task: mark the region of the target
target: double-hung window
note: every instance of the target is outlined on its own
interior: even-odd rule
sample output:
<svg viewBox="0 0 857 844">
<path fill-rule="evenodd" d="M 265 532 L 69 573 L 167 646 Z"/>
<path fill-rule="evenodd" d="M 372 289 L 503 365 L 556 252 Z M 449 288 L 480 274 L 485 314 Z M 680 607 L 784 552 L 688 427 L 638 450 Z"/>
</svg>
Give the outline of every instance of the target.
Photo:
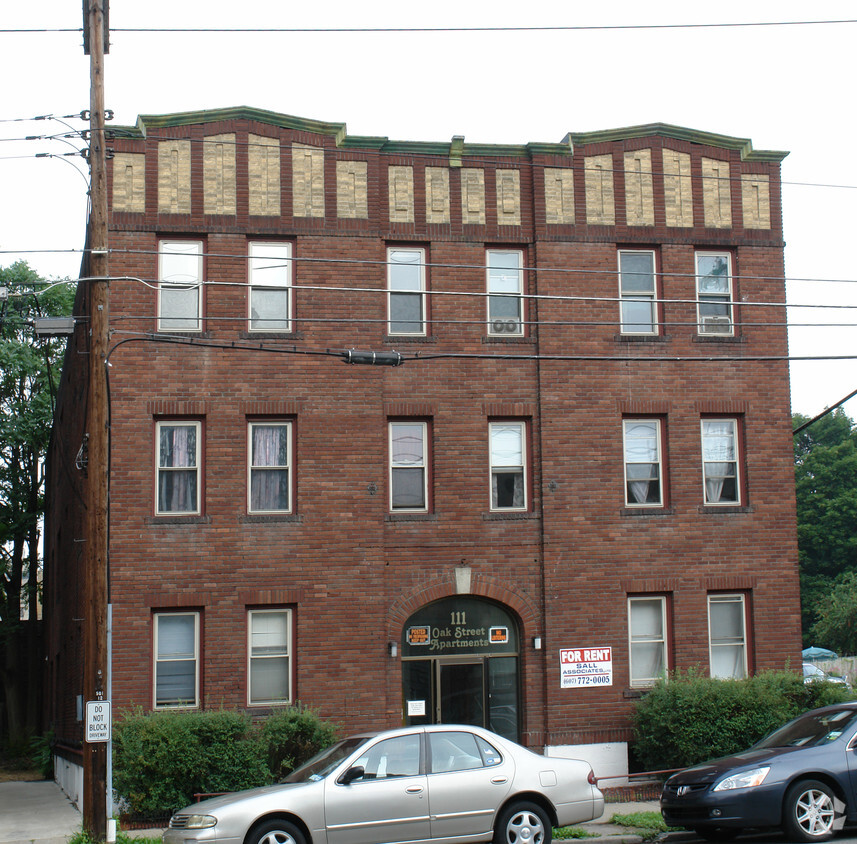
<svg viewBox="0 0 857 844">
<path fill-rule="evenodd" d="M 644 597 L 629 597 L 628 602 L 629 648 L 630 658 L 630 686 L 635 687 L 644 687 L 653 685 L 657 680 L 663 677 L 667 669 L 667 617 L 666 596 L 646 596 Z"/>
<path fill-rule="evenodd" d="M 698 316 L 698 333 L 704 335 L 722 335 L 729 336 L 733 334 L 731 257 L 730 253 L 712 252 L 696 252 L 696 262 L 697 308 Z"/>
<path fill-rule="evenodd" d="M 420 421 L 396 421 L 388 423 L 389 439 L 390 473 L 389 479 L 390 497 L 390 510 L 396 512 L 401 511 L 424 512 L 428 511 L 428 423 Z"/>
<path fill-rule="evenodd" d="M 156 514 L 191 515 L 200 513 L 200 464 L 201 422 L 160 421 L 156 423 L 157 457 Z"/>
<path fill-rule="evenodd" d="M 173 613 L 155 613 L 154 618 L 154 702 L 155 708 L 195 707 L 199 705 L 199 614 L 195 612 L 177 612 Z"/>
<path fill-rule="evenodd" d="M 249 242 L 248 270 L 249 276 L 249 327 L 250 331 L 271 332 L 287 332 L 292 330 L 291 316 L 292 306 L 291 302 L 292 290 L 291 278 L 292 256 L 292 246 L 289 242 Z"/>
<path fill-rule="evenodd" d="M 201 318 L 203 268 L 203 246 L 201 241 L 164 240 L 159 243 L 158 327 L 158 331 L 201 331 Z"/>
<path fill-rule="evenodd" d="M 708 505 L 735 505 L 741 503 L 741 487 L 739 473 L 738 420 L 733 418 L 721 419 L 702 419 L 701 425 L 704 489 L 704 502 Z"/>
<path fill-rule="evenodd" d="M 527 509 L 526 423 L 522 421 L 498 421 L 489 424 L 491 505 L 491 511 L 523 511 Z"/>
<path fill-rule="evenodd" d="M 710 657 L 710 672 L 712 677 L 730 679 L 740 679 L 747 676 L 748 666 L 745 595 L 741 594 L 713 594 L 708 596 L 708 610 Z"/>
<path fill-rule="evenodd" d="M 291 702 L 291 611 L 287 609 L 267 609 L 248 611 L 248 705 L 264 705 L 287 704 Z"/>
<path fill-rule="evenodd" d="M 281 422 L 250 422 L 248 426 L 249 470 L 249 489 L 248 511 L 252 513 L 290 513 L 292 509 L 291 499 L 292 427 L 291 422 Z"/>
<path fill-rule="evenodd" d="M 486 250 L 487 272 L 488 314 L 488 335 L 523 335 L 523 253 L 519 250 Z"/>
<path fill-rule="evenodd" d="M 657 290 L 655 260 L 655 253 L 651 250 L 619 250 L 619 262 L 621 334 L 652 335 L 657 334 L 658 326 Z"/>
<path fill-rule="evenodd" d="M 627 506 L 659 506 L 663 505 L 661 420 L 652 418 L 628 419 L 623 421 L 625 469 L 625 500 Z"/>
<path fill-rule="evenodd" d="M 421 248 L 390 247 L 387 251 L 388 301 L 388 334 L 393 335 L 410 335 L 421 336 L 426 334 L 425 269 L 425 250 Z"/>
</svg>

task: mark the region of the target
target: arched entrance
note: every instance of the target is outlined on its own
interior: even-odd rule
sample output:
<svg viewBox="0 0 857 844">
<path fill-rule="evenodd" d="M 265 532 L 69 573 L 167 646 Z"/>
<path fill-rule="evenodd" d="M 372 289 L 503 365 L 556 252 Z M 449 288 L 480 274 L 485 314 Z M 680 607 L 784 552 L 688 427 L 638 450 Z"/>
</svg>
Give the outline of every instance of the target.
<svg viewBox="0 0 857 844">
<path fill-rule="evenodd" d="M 470 596 L 453 596 L 425 605 L 408 619 L 404 626 L 402 638 L 402 680 L 404 721 L 406 725 L 436 723 L 458 723 L 483 726 L 517 742 L 520 731 L 519 683 L 519 635 L 517 623 L 509 611 L 497 604 Z"/>
</svg>

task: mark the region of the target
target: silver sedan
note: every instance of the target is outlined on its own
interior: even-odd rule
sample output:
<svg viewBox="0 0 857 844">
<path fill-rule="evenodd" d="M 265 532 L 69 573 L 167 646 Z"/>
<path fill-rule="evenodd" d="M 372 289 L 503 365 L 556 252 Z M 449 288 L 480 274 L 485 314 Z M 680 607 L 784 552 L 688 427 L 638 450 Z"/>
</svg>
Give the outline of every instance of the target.
<svg viewBox="0 0 857 844">
<path fill-rule="evenodd" d="M 588 762 L 541 756 L 488 731 L 476 727 L 433 725 L 352 736 L 330 747 L 293 772 L 283 783 L 205 800 L 175 813 L 164 836 L 164 844 L 216 841 L 220 844 L 393 844 L 443 841 L 447 844 L 491 841 L 497 844 L 550 844 L 553 827 L 588 821 L 601 815 L 605 804 Z"/>
</svg>

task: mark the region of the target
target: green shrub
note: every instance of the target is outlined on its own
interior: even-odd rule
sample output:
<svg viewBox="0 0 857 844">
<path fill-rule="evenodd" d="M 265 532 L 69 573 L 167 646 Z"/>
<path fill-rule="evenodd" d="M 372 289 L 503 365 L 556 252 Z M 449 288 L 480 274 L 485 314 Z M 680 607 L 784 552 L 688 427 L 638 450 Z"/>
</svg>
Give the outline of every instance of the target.
<svg viewBox="0 0 857 844">
<path fill-rule="evenodd" d="M 270 774 L 259 753 L 258 742 L 247 715 L 228 711 L 143 713 L 139 711 L 127 715 L 114 725 L 114 786 L 116 793 L 126 800 L 133 814 L 155 816 L 170 812 L 192 802 L 194 794 L 237 790 L 265 784 L 270 781 Z"/>
<path fill-rule="evenodd" d="M 665 681 L 660 681 L 638 704 L 633 715 L 634 754 L 642 769 L 650 771 L 681 768 L 713 758 L 732 754 L 745 749 L 788 720 L 806 710 L 849 699 L 854 695 L 847 688 L 824 682 L 805 684 L 798 674 L 788 671 L 765 672 L 742 680 L 718 680 L 703 676 L 695 671 L 675 672 Z"/>
<path fill-rule="evenodd" d="M 259 730 L 259 739 L 265 761 L 274 781 L 279 781 L 296 767 L 335 741 L 337 737 L 337 729 L 333 724 L 321 720 L 315 711 L 299 705 L 274 714 L 261 723 Z"/>
<path fill-rule="evenodd" d="M 114 790 L 132 815 L 159 818 L 193 802 L 194 794 L 234 791 L 275 782 L 314 754 L 337 739 L 335 726 L 323 720 L 311 709 L 297 706 L 285 709 L 254 725 L 246 714 L 230 711 L 171 712 L 165 711 L 150 713 L 137 710 L 124 714 L 114 725 L 113 738 Z"/>
</svg>

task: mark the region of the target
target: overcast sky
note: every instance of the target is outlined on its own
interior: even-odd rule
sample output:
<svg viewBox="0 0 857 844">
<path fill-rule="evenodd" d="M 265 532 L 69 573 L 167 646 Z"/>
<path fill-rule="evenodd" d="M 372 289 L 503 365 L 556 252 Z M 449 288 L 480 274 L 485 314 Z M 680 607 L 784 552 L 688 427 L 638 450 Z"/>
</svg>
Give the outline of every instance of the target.
<svg viewBox="0 0 857 844">
<path fill-rule="evenodd" d="M 857 274 L 849 258 L 857 221 L 857 164 L 853 94 L 857 7 L 852 0 L 813 3 L 721 0 L 717 4 L 615 0 L 608 4 L 441 0 L 429 4 L 373 1 L 312 3 L 248 0 L 236 4 L 178 0 L 162 5 L 130 0 L 110 0 L 111 47 L 106 60 L 106 104 L 120 125 L 134 124 L 137 116 L 245 105 L 307 118 L 346 123 L 349 133 L 402 140 L 449 141 L 454 134 L 479 143 L 559 142 L 567 133 L 659 122 L 751 139 L 756 149 L 789 150 L 782 169 L 791 351 L 792 356 L 855 356 L 853 360 L 792 362 L 792 409 L 813 416 L 857 387 Z M 42 29 L 48 32 L 0 32 L 0 77 L 5 81 L 0 106 L 0 266 L 21 258 L 46 277 L 76 277 L 87 214 L 83 160 L 35 157 L 73 151 L 63 140 L 14 140 L 63 132 L 58 121 L 10 122 L 36 115 L 75 115 L 89 106 L 89 59 L 83 55 L 81 32 L 82 20 L 80 0 L 51 0 L 14 4 L 6 0 L 0 29 Z M 121 31 L 134 28 L 197 27 L 217 28 L 592 27 L 802 21 L 849 21 L 827 25 L 436 33 L 178 33 Z M 845 405 L 850 417 L 857 417 L 857 397 Z M 80 120 L 69 119 L 72 128 L 86 128 Z"/>
</svg>

